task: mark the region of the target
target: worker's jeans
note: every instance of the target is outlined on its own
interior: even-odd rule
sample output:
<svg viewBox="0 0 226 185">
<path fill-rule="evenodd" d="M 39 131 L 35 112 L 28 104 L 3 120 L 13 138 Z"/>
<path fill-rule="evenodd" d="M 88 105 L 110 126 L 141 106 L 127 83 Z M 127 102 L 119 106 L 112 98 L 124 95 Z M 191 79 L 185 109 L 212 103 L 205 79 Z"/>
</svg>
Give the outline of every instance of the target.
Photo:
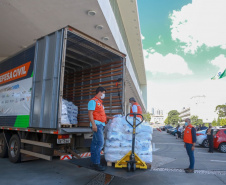
<svg viewBox="0 0 226 185">
<path fill-rule="evenodd" d="M 101 125 L 96 125 L 97 127 L 97 132 L 93 132 L 93 137 L 91 145 L 91 160 L 93 164 L 100 164 L 100 153 L 104 145 L 104 126 L 100 124 Z"/>
<path fill-rule="evenodd" d="M 214 147 L 213 146 L 213 136 L 211 135 L 207 135 L 207 137 L 209 144 L 209 152 L 213 152 Z"/>
<path fill-rule="evenodd" d="M 190 169 L 194 169 L 195 160 L 194 155 L 194 151 L 192 151 L 192 148 L 193 144 L 187 143 L 185 143 L 188 156 L 189 156 L 190 166 L 189 167 Z"/>
</svg>

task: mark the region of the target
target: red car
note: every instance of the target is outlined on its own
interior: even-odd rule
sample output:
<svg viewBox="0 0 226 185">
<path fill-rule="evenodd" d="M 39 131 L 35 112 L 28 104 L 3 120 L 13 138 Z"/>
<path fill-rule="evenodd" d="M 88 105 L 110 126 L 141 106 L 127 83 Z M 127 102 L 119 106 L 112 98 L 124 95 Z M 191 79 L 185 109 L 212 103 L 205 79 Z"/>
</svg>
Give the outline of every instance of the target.
<svg viewBox="0 0 226 185">
<path fill-rule="evenodd" d="M 226 153 L 226 128 L 220 128 L 222 129 L 218 129 L 214 130 L 214 134 L 213 132 L 214 138 L 214 147 L 215 149 L 219 149 L 221 152 Z"/>
</svg>

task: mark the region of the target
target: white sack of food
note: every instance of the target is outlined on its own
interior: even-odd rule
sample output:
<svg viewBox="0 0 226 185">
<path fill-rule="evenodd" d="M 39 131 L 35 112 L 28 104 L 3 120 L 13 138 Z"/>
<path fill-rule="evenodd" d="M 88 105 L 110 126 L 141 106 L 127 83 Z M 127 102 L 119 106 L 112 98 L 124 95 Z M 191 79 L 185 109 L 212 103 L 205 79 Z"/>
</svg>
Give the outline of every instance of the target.
<svg viewBox="0 0 226 185">
<path fill-rule="evenodd" d="M 112 140 L 116 140 L 121 141 L 122 139 L 122 133 L 116 132 L 108 132 L 107 135 L 107 139 L 111 141 Z"/>
<path fill-rule="evenodd" d="M 139 155 L 140 159 L 146 163 L 152 163 L 152 154 L 150 155 Z"/>
<path fill-rule="evenodd" d="M 105 147 L 104 149 L 104 153 L 109 154 L 119 154 L 121 152 L 121 148 L 119 147 Z"/>
<path fill-rule="evenodd" d="M 115 148 L 116 147 L 117 148 L 118 147 L 119 148 L 121 143 L 120 142 L 120 141 L 115 140 L 117 141 L 113 140 L 106 140 L 105 145 L 106 147 L 110 147 Z"/>
<path fill-rule="evenodd" d="M 130 151 L 132 150 L 132 133 L 133 129 L 131 125 L 126 121 L 125 117 L 121 116 L 122 115 L 117 115 L 117 117 L 112 120 L 110 120 L 106 126 L 105 131 L 106 136 L 105 139 L 106 139 L 105 144 L 105 157 L 106 161 L 115 162 L 119 160 L 124 156 Z M 135 152 L 141 159 L 147 163 L 153 162 L 152 161 L 152 147 L 151 143 L 153 130 L 151 126 L 147 123 L 141 123 L 136 129 Z M 133 119 L 132 117 L 128 117 L 129 122 L 133 125 Z M 136 122 L 137 125 L 140 121 L 140 119 L 138 119 Z"/>
<path fill-rule="evenodd" d="M 61 115 L 67 115 L 68 114 L 67 111 L 67 101 L 63 99 L 62 102 L 62 108 Z"/>
<path fill-rule="evenodd" d="M 69 121 L 68 115 L 61 115 L 61 124 L 70 124 L 70 119 Z"/>
<path fill-rule="evenodd" d="M 119 153 L 117 154 L 105 153 L 104 157 L 105 155 L 105 160 L 109 162 L 115 162 L 123 157 L 124 156 Z"/>
</svg>

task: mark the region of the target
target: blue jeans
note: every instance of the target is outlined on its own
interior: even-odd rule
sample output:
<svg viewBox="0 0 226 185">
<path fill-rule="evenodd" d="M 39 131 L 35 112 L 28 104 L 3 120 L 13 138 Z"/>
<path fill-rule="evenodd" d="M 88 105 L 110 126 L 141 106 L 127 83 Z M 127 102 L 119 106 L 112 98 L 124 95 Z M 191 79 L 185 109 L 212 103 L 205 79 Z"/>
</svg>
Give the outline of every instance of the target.
<svg viewBox="0 0 226 185">
<path fill-rule="evenodd" d="M 190 166 L 189 167 L 190 169 L 194 169 L 195 160 L 194 155 L 194 151 L 192 151 L 192 148 L 193 144 L 185 143 L 188 156 L 189 156 Z"/>
<path fill-rule="evenodd" d="M 91 160 L 93 164 L 100 164 L 100 153 L 104 145 L 104 126 L 100 124 L 96 125 L 97 127 L 97 132 L 93 132 L 93 137 L 91 145 Z"/>
</svg>

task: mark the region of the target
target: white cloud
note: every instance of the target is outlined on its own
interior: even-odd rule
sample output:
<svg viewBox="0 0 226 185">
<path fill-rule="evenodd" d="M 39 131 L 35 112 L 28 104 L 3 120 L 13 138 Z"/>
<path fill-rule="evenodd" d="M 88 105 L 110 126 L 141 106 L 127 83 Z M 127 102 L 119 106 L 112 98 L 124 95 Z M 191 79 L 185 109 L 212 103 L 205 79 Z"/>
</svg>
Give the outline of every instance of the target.
<svg viewBox="0 0 226 185">
<path fill-rule="evenodd" d="M 151 72 L 155 74 L 156 73 L 161 72 L 159 73 L 173 74 L 177 73 L 178 74 L 187 75 L 191 75 L 192 73 L 192 72 L 188 67 L 187 63 L 185 61 L 181 56 L 170 53 L 165 56 L 159 53 L 152 50 L 152 49 L 150 50 L 143 50 L 146 70 Z M 151 54 L 150 52 L 151 50 Z"/>
<path fill-rule="evenodd" d="M 156 45 L 161 45 L 161 42 L 157 42 Z"/>
<path fill-rule="evenodd" d="M 188 82 L 175 83 L 171 82 L 165 83 L 159 83 L 148 81 L 147 85 L 148 99 L 148 109 L 150 112 L 152 107 L 157 107 L 164 110 L 164 114 L 167 114 L 171 110 L 176 110 L 181 111 L 183 107 L 189 107 L 191 104 L 191 97 L 199 95 L 206 95 L 206 102 L 207 106 L 205 108 L 205 112 L 208 112 L 208 117 L 212 118 L 216 116 L 215 110 L 215 106 L 226 103 L 226 98 L 225 93 L 226 89 L 225 82 L 226 84 L 226 79 L 218 80 L 212 80 L 208 79 L 208 80 Z"/>
<path fill-rule="evenodd" d="M 223 46 L 222 44 L 221 49 L 225 49 L 226 51 L 226 44 L 224 45 Z"/>
<path fill-rule="evenodd" d="M 141 39 L 144 40 L 145 38 L 141 33 Z"/>
<path fill-rule="evenodd" d="M 220 55 L 211 61 L 210 63 L 215 66 L 219 67 L 219 69 L 225 69 L 226 67 L 226 57 L 222 54 Z"/>
<path fill-rule="evenodd" d="M 226 26 L 225 22 L 226 12 L 226 0 L 193 0 L 192 3 L 185 6 L 179 11 L 174 11 L 170 16 L 172 21 L 171 30 L 171 35 L 173 40 L 178 40 L 186 44 L 182 48 L 185 53 L 195 53 L 200 46 L 205 45 L 208 47 L 214 47 L 219 46 L 223 49 L 226 49 Z"/>
</svg>

